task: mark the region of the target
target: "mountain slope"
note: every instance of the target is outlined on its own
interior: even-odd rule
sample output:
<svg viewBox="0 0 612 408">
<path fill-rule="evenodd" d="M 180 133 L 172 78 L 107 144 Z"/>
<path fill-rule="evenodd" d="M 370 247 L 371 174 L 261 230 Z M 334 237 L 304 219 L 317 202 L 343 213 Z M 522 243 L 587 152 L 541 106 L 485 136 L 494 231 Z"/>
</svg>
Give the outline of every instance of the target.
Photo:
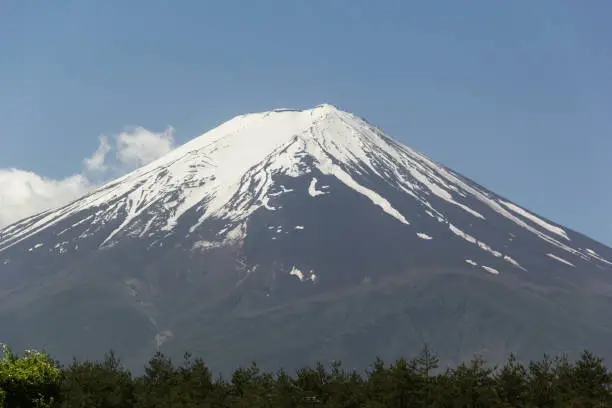
<svg viewBox="0 0 612 408">
<path fill-rule="evenodd" d="M 584 236 L 531 213 L 403 145 L 360 118 L 327 104 L 306 111 L 282 110 L 238 116 L 150 164 L 103 186 L 70 205 L 25 219 L 0 231 L 0 327 L 7 327 L 7 340 L 44 346 L 63 359 L 75 354 L 94 358 L 113 346 L 136 367 L 157 346 L 171 353 L 198 351 L 222 369 L 255 359 L 271 365 L 299 365 L 316 358 L 339 358 L 361 367 L 376 356 L 411 352 L 425 340 L 441 347 L 440 354 L 450 363 L 473 352 L 484 352 L 497 360 L 509 351 L 576 350 L 587 345 L 607 355 L 612 332 L 605 318 L 610 311 L 612 250 Z"/>
</svg>

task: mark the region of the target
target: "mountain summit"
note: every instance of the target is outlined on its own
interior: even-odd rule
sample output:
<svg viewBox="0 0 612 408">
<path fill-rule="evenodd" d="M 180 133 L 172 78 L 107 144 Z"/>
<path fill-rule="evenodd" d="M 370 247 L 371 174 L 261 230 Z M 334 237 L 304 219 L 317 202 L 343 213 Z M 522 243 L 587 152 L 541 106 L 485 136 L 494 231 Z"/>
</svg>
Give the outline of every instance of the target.
<svg viewBox="0 0 612 408">
<path fill-rule="evenodd" d="M 44 347 L 59 357 L 99 357 L 111 347 L 135 368 L 157 347 L 171 354 L 192 350 L 223 371 L 254 359 L 268 365 L 290 367 L 336 357 L 358 368 L 380 356 L 390 358 L 415 351 L 426 341 L 450 364 L 477 352 L 497 361 L 513 350 L 530 358 L 544 351 L 576 352 L 585 347 L 612 357 L 612 331 L 606 320 L 612 310 L 612 249 L 530 212 L 402 144 L 359 117 L 326 104 L 307 110 L 283 109 L 237 116 L 155 161 L 101 187 L 69 205 L 27 218 L 0 230 L 0 325 L 7 342 Z"/>
</svg>

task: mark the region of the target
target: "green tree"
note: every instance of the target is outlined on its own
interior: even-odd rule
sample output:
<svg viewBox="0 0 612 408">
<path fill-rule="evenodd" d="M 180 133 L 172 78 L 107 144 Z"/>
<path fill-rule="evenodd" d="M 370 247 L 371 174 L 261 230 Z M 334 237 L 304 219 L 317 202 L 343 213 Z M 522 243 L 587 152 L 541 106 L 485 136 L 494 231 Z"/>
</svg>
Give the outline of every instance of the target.
<svg viewBox="0 0 612 408">
<path fill-rule="evenodd" d="M 433 376 L 433 374 L 439 367 L 439 357 L 425 344 L 417 357 L 414 361 L 416 371 L 419 376 L 416 380 L 416 384 L 417 390 L 414 391 L 416 401 L 412 404 L 416 408 L 420 407 L 429 408 L 436 405 L 435 400 L 439 398 L 436 391 L 439 387 L 437 383 L 439 376 Z"/>
<path fill-rule="evenodd" d="M 566 355 L 561 355 L 563 356 L 557 357 L 552 361 L 552 376 L 553 380 L 552 388 L 554 396 L 554 406 L 563 408 L 582 407 L 579 401 L 579 396 L 576 391 L 575 365 L 570 361 Z"/>
<path fill-rule="evenodd" d="M 519 408 L 526 407 L 528 393 L 527 370 L 522 364 L 518 362 L 515 355 L 511 354 L 503 367 L 495 374 L 494 379 L 496 383 L 498 396 L 503 407 L 508 407 Z"/>
<path fill-rule="evenodd" d="M 93 408 L 131 408 L 134 403 L 133 385 L 131 374 L 123 368 L 113 351 L 107 354 L 102 362 L 79 362 L 75 360 L 64 372 L 64 378 L 61 389 L 63 397 L 61 407 L 70 408 L 78 408 L 82 407 Z"/>
<path fill-rule="evenodd" d="M 177 392 L 178 398 L 177 402 L 180 406 L 191 407 L 205 407 L 209 403 L 214 387 L 212 373 L 202 359 L 192 359 L 190 354 L 186 353 L 183 364 L 176 372 L 177 378 Z"/>
<path fill-rule="evenodd" d="M 373 408 L 383 407 L 387 406 L 387 400 L 392 387 L 388 368 L 380 357 L 377 357 L 372 366 L 367 372 L 366 387 L 366 396 L 367 400 L 366 407 Z"/>
<path fill-rule="evenodd" d="M 252 363 L 250 367 L 246 368 L 240 368 L 235 371 L 232 376 L 229 391 L 229 405 L 233 407 L 263 407 L 268 405 L 270 395 L 268 387 L 266 386 L 269 381 L 269 376 L 263 377 L 261 370 L 256 363 Z"/>
<path fill-rule="evenodd" d="M 8 346 L 1 344 L 4 357 L 0 362 L 0 398 L 1 406 L 9 408 L 53 407 L 57 406 L 60 394 L 60 386 L 62 378 L 62 372 L 55 362 L 46 353 L 33 350 L 26 350 L 24 356 L 20 359 Z"/>
<path fill-rule="evenodd" d="M 171 360 L 160 352 L 156 352 L 146 365 L 144 375 L 136 380 L 134 386 L 135 408 L 170 408 L 182 406 L 178 402 L 178 391 L 179 377 Z"/>
<path fill-rule="evenodd" d="M 420 390 L 419 386 L 422 382 L 422 378 L 417 369 L 417 364 L 415 360 L 409 360 L 401 358 L 394 363 L 386 367 L 380 359 L 375 362 L 373 369 L 369 374 L 369 395 L 370 399 L 369 406 L 391 406 L 401 408 L 416 406 L 420 405 L 419 394 Z"/>
<path fill-rule="evenodd" d="M 274 374 L 263 371 L 254 363 L 249 367 L 235 370 L 226 382 L 220 377 L 213 381 L 212 373 L 202 360 L 186 355 L 183 364 L 177 368 L 162 353 L 156 353 L 147 364 L 144 375 L 134 379 L 111 351 L 101 362 L 76 362 L 62 370 L 44 353 L 27 351 L 22 359 L 6 348 L 0 366 L 0 408 L 28 408 L 33 407 L 60 408 L 220 408 L 239 407 L 262 408 L 379 408 L 394 407 L 427 408 L 599 408 L 612 406 L 612 376 L 600 358 L 587 351 L 574 363 L 565 356 L 552 360 L 548 357 L 524 367 L 512 354 L 502 368 L 490 368 L 479 358 L 436 374 L 439 359 L 426 345 L 415 359 L 401 359 L 387 366 L 378 358 L 364 377 L 343 369 L 340 363 L 333 363 L 330 370 L 319 363 L 313 367 L 300 369 L 293 378 L 281 370 Z"/>
<path fill-rule="evenodd" d="M 433 352 L 431 350 L 427 344 L 425 344 L 422 349 L 415 361 L 416 365 L 416 369 L 418 373 L 425 377 L 429 377 L 439 366 L 439 359 L 437 355 Z"/>
<path fill-rule="evenodd" d="M 481 357 L 476 357 L 469 364 L 463 363 L 449 373 L 450 377 L 449 385 L 451 385 L 453 404 L 452 406 L 461 407 L 478 408 L 499 407 L 500 403 L 494 386 L 494 382 L 492 377 L 493 369 L 486 367 L 485 361 Z"/>
<path fill-rule="evenodd" d="M 575 394 L 579 396 L 580 406 L 587 408 L 604 407 L 608 407 L 612 406 L 612 393 L 611 395 L 612 379 L 610 373 L 605 366 L 602 359 L 588 351 L 584 351 L 581 355 L 580 359 L 574 364 L 574 376 Z"/>
<path fill-rule="evenodd" d="M 342 368 L 340 361 L 332 363 L 331 371 L 326 389 L 327 398 L 326 407 L 331 408 L 355 408 L 362 407 L 365 401 L 364 386 L 364 382 L 361 376 L 354 371 L 348 372 Z"/>
<path fill-rule="evenodd" d="M 529 402 L 530 406 L 534 406 L 540 408 L 555 408 L 560 396 L 556 393 L 555 384 L 556 374 L 555 376 L 553 360 L 546 354 L 541 361 L 533 361 L 529 363 L 529 372 L 528 376 L 529 392 Z"/>
</svg>

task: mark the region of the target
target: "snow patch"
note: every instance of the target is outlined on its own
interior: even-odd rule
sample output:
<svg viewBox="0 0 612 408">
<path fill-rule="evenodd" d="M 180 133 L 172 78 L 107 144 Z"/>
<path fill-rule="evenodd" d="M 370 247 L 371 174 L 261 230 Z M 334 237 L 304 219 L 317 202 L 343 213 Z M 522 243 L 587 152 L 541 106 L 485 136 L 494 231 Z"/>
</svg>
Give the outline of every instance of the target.
<svg viewBox="0 0 612 408">
<path fill-rule="evenodd" d="M 382 208 L 383 211 L 397 219 L 404 224 L 410 225 L 410 224 L 401 213 L 394 208 L 387 200 L 376 192 L 365 187 L 356 182 L 353 178 L 340 167 L 332 162 L 327 156 L 323 156 L 320 165 L 320 170 L 325 174 L 334 176 L 339 180 L 349 187 L 368 198 L 376 205 Z"/>
<path fill-rule="evenodd" d="M 275 211 L 277 208 L 270 205 L 269 204 L 269 198 L 268 196 L 264 196 L 262 201 L 264 208 L 270 211 Z"/>
<path fill-rule="evenodd" d="M 293 266 L 288 275 L 295 276 L 302 282 L 309 281 L 313 282 L 317 279 L 317 275 L 311 270 L 307 275 L 301 271 L 301 270 L 294 266 Z"/>
<path fill-rule="evenodd" d="M 425 213 L 431 217 L 432 218 L 437 219 L 438 222 L 445 222 L 445 219 L 441 216 L 440 215 L 436 215 L 429 210 L 425 210 Z M 425 203 L 430 207 L 432 206 L 428 203 Z"/>
<path fill-rule="evenodd" d="M 294 276 L 296 276 L 299 280 L 303 282 L 305 278 L 303 272 L 294 266 L 291 270 L 290 269 L 289 275 Z"/>
<path fill-rule="evenodd" d="M 456 235 L 469 242 L 473 244 L 477 244 L 478 240 L 472 236 L 466 233 L 457 227 L 450 223 L 449 224 L 449 229 Z"/>
<path fill-rule="evenodd" d="M 230 245 L 238 244 L 242 243 L 247 234 L 246 227 L 246 223 L 239 223 L 232 228 L 232 226 L 228 225 L 215 234 L 221 238 L 217 241 L 208 241 L 204 240 L 193 243 L 192 250 L 197 250 L 206 251 L 212 249 Z M 160 242 L 160 246 L 164 243 Z"/>
<path fill-rule="evenodd" d="M 469 207 L 454 200 L 452 194 L 446 190 L 430 180 L 427 176 L 412 166 L 410 166 L 409 169 L 410 173 L 415 179 L 428 188 L 430 192 L 442 199 L 460 208 L 474 216 L 481 219 L 485 219 L 485 217 L 481 214 Z"/>
<path fill-rule="evenodd" d="M 490 253 L 496 257 L 502 257 L 503 254 L 501 252 L 494 250 L 488 245 L 487 244 L 480 241 L 477 242 L 479 243 L 477 243 L 480 248 Z"/>
<path fill-rule="evenodd" d="M 71 228 L 73 228 L 82 224 L 86 222 L 94 217 L 94 215 L 91 215 L 87 217 L 73 224 L 72 224 Z"/>
<path fill-rule="evenodd" d="M 498 201 L 512 211 L 521 216 L 531 221 L 550 232 L 558 235 L 564 238 L 570 242 L 570 239 L 566 232 L 561 228 L 550 224 L 531 213 L 516 205 L 512 203 L 501 200 Z"/>
<path fill-rule="evenodd" d="M 605 259 L 595 251 L 587 248 L 585 250 L 590 257 L 596 259 L 609 265 L 612 265 L 612 262 L 609 261 Z"/>
<path fill-rule="evenodd" d="M 150 230 L 153 223 L 156 220 L 157 216 L 155 215 L 150 219 L 142 230 L 139 235 L 139 237 L 142 237 Z M 192 233 L 192 231 L 189 232 Z"/>
<path fill-rule="evenodd" d="M 268 193 L 269 196 L 276 197 L 286 193 L 292 192 L 295 190 L 291 189 L 287 189 L 284 185 L 281 185 L 280 188 L 282 190 L 272 193 Z"/>
<path fill-rule="evenodd" d="M 45 244 L 39 243 L 37 243 L 37 244 L 27 250 L 30 252 L 43 246 Z"/>
<path fill-rule="evenodd" d="M 482 265 L 484 266 L 481 266 L 484 270 L 492 274 L 497 275 L 500 273 L 499 271 L 493 268 L 486 266 Z"/>
<path fill-rule="evenodd" d="M 503 259 L 507 262 L 525 271 L 527 271 L 524 267 L 520 265 L 520 263 L 515 260 L 511 257 L 505 254 Z"/>
<path fill-rule="evenodd" d="M 308 192 L 310 196 L 315 197 L 326 194 L 326 192 L 318 190 L 316 188 L 317 181 L 318 181 L 316 177 L 313 177 L 309 185 Z"/>
<path fill-rule="evenodd" d="M 155 335 L 155 341 L 157 348 L 159 348 L 166 342 L 171 338 L 173 337 L 173 333 L 171 331 L 167 330 L 163 330 Z"/>
<path fill-rule="evenodd" d="M 197 241 L 199 242 L 195 242 L 192 248 L 194 250 L 198 250 L 205 251 L 211 249 L 217 248 L 222 246 L 223 243 L 221 242 L 201 241 Z"/>
<path fill-rule="evenodd" d="M 466 233 L 454 225 L 449 222 L 449 229 L 456 235 L 460 237 L 470 243 L 479 246 L 483 250 L 488 252 L 496 257 L 500 257 L 503 255 L 501 252 L 494 250 L 487 244 Z"/>
<path fill-rule="evenodd" d="M 547 253 L 546 255 L 551 258 L 569 266 L 574 267 L 576 266 L 572 263 L 558 256 L 551 253 Z"/>
</svg>

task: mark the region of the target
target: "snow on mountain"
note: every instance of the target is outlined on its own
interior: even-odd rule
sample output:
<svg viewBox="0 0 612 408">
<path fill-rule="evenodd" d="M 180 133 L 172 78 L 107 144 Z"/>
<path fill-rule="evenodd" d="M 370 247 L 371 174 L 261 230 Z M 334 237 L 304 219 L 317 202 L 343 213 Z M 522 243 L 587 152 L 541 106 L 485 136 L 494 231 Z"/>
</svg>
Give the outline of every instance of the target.
<svg viewBox="0 0 612 408">
<path fill-rule="evenodd" d="M 261 207 L 271 212 L 278 209 L 270 201 L 293 191 L 273 182 L 277 176 L 299 177 L 315 172 L 331 177 L 363 196 L 389 216 L 409 228 L 413 220 L 394 206 L 385 194 L 366 185 L 363 178 L 374 176 L 421 206 L 423 214 L 444 225 L 450 233 L 491 255 L 522 269 L 521 263 L 503 252 L 503 248 L 493 248 L 483 239 L 466 232 L 450 217 L 448 208 L 455 208 L 461 211 L 463 219 L 472 219 L 474 223 L 487 222 L 490 215 L 485 216 L 483 208 L 488 208 L 495 217 L 501 216 L 567 256 L 608 265 L 612 263 L 592 249 L 577 247 L 564 229 L 540 218 L 517 205 L 500 198 L 387 136 L 382 131 L 356 116 L 342 111 L 326 103 L 309 110 L 276 110 L 268 112 L 241 115 L 194 139 L 154 162 L 107 184 L 67 206 L 25 219 L 0 231 L 0 253 L 71 217 L 87 214 L 58 233 L 56 241 L 45 243 L 60 253 L 66 250 L 62 235 L 84 223 L 89 227 L 79 235 L 84 238 L 95 233 L 114 220 L 119 224 L 101 240 L 100 248 L 112 246 L 120 237 L 142 237 L 162 231 L 165 237 L 175 234 L 178 221 L 189 211 L 197 211 L 198 217 L 189 227 L 189 233 L 193 233 L 207 220 L 224 220 L 227 224 L 217 232 L 217 241 L 205 245 L 213 246 L 243 240 L 247 234 L 245 220 Z M 313 175 L 307 193 L 314 199 L 322 199 L 334 194 Z M 414 234 L 424 240 L 434 241 L 430 232 L 414 230 Z M 553 259 L 564 259 L 555 254 Z"/>
<path fill-rule="evenodd" d="M 33 216 L 0 230 L 0 338 L 14 347 L 43 347 L 59 359 L 98 358 L 110 348 L 130 358 L 129 367 L 139 369 L 151 351 L 160 349 L 179 357 L 187 350 L 203 356 L 211 367 L 228 369 L 253 359 L 288 369 L 312 362 L 309 358 L 335 358 L 363 367 L 377 356 L 394 358 L 420 348 L 426 338 L 447 364 L 483 352 L 496 360 L 507 352 L 538 353 L 588 348 L 612 358 L 612 331 L 607 324 L 612 306 L 612 249 L 538 216 L 394 140 L 363 119 L 327 104 L 307 110 L 283 109 L 237 116 L 142 168 L 110 182 L 69 205 Z"/>
</svg>

